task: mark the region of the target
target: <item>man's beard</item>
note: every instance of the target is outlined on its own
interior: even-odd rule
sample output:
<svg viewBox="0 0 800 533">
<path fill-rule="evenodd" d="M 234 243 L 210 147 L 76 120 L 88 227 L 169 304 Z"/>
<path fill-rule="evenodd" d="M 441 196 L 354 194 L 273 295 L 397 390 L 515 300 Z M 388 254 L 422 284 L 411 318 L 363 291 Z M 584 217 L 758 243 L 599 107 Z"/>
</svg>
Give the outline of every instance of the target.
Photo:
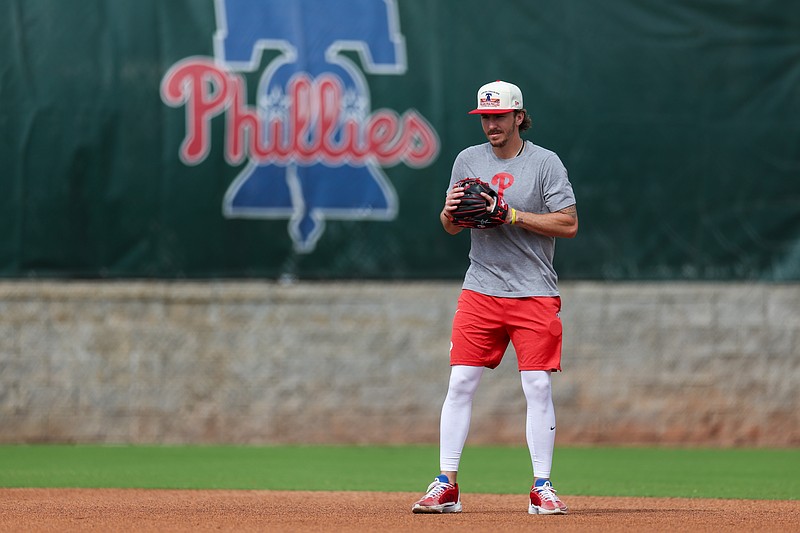
<svg viewBox="0 0 800 533">
<path fill-rule="evenodd" d="M 487 137 L 497 133 L 504 135 L 504 138 L 500 141 L 492 141 L 488 139 L 491 145 L 496 148 L 502 148 L 506 146 L 514 132 L 514 128 L 509 132 L 502 130 L 493 130 L 487 133 Z"/>
<path fill-rule="evenodd" d="M 508 144 L 509 138 L 507 135 L 503 140 L 499 141 L 491 141 L 490 139 L 490 143 L 493 147 L 498 148 L 502 148 Z"/>
</svg>

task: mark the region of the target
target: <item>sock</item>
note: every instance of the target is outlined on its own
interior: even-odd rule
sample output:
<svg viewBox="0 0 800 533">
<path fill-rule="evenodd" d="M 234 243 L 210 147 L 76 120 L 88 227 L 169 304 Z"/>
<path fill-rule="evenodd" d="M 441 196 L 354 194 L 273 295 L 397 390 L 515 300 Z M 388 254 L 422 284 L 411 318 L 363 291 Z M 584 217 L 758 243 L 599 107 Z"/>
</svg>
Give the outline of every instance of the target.
<svg viewBox="0 0 800 533">
<path fill-rule="evenodd" d="M 521 371 L 520 373 L 527 404 L 526 427 L 526 437 L 533 467 L 534 477 L 546 480 L 550 478 L 555 438 L 555 413 L 552 399 L 551 378 L 549 371 Z"/>
<path fill-rule="evenodd" d="M 452 366 L 447 395 L 441 411 L 440 430 L 440 470 L 457 472 L 462 452 L 469 430 L 473 398 L 478 386 L 484 367 L 459 366 Z"/>
</svg>

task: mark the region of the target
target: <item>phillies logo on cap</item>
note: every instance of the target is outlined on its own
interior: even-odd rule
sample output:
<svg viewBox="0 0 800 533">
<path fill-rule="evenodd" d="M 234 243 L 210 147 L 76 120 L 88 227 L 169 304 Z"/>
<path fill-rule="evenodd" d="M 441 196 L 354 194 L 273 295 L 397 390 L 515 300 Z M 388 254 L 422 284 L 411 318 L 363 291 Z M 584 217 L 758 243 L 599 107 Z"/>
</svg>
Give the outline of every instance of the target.
<svg viewBox="0 0 800 533">
<path fill-rule="evenodd" d="M 480 100 L 480 107 L 500 107 L 500 102 L 499 93 L 490 91 L 487 91 L 484 98 Z M 492 99 L 492 94 L 496 95 L 496 98 Z"/>
<path fill-rule="evenodd" d="M 382 168 L 402 163 L 415 168 L 429 167 L 439 154 L 439 139 L 431 124 L 413 108 L 400 113 L 391 109 L 371 109 L 369 88 L 365 74 L 397 76 L 407 72 L 405 38 L 400 32 L 396 0 L 292 0 L 215 0 L 217 30 L 213 37 L 214 58 L 192 56 L 175 63 L 162 79 L 161 98 L 168 106 L 185 107 L 186 134 L 178 156 L 187 165 L 199 165 L 211 152 L 213 117 L 225 115 L 224 157 L 229 165 L 244 167 L 225 193 L 222 211 L 225 218 L 288 219 L 288 231 L 297 252 L 310 253 L 324 232 L 326 219 L 367 220 L 394 220 L 398 210 L 396 192 Z M 246 74 L 261 70 L 253 105 L 249 103 Z M 360 56 L 360 65 L 348 58 L 348 53 Z M 261 58 L 272 58 L 263 67 Z"/>
</svg>

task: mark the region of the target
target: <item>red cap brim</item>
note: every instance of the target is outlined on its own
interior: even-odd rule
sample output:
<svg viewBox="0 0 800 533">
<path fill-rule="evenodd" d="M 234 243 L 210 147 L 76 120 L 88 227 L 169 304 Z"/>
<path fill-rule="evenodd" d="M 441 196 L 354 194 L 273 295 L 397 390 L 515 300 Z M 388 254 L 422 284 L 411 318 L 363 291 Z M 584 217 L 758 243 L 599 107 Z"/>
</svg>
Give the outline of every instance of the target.
<svg viewBox="0 0 800 533">
<path fill-rule="evenodd" d="M 493 108 L 489 109 L 482 109 L 478 108 L 467 113 L 470 114 L 504 114 L 509 113 L 515 111 L 515 109 L 497 109 Z"/>
</svg>

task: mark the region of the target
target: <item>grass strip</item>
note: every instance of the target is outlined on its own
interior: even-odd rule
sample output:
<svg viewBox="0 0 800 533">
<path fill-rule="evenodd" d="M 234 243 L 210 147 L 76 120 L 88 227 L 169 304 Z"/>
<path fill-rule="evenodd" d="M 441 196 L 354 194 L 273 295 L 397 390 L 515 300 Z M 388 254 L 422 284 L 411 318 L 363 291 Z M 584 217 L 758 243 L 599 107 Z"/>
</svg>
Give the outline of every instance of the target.
<svg viewBox="0 0 800 533">
<path fill-rule="evenodd" d="M 94 445 L 0 445 L 0 487 L 59 487 L 205 489 L 422 491 L 438 472 L 438 449 L 433 446 L 116 446 Z M 753 499 L 800 499 L 800 449 L 691 449 L 604 447 L 556 447 L 552 480 L 562 495 L 682 497 Z M 530 487 L 530 458 L 525 447 L 466 446 L 458 479 L 463 491 L 475 493 L 524 493 Z"/>
</svg>

